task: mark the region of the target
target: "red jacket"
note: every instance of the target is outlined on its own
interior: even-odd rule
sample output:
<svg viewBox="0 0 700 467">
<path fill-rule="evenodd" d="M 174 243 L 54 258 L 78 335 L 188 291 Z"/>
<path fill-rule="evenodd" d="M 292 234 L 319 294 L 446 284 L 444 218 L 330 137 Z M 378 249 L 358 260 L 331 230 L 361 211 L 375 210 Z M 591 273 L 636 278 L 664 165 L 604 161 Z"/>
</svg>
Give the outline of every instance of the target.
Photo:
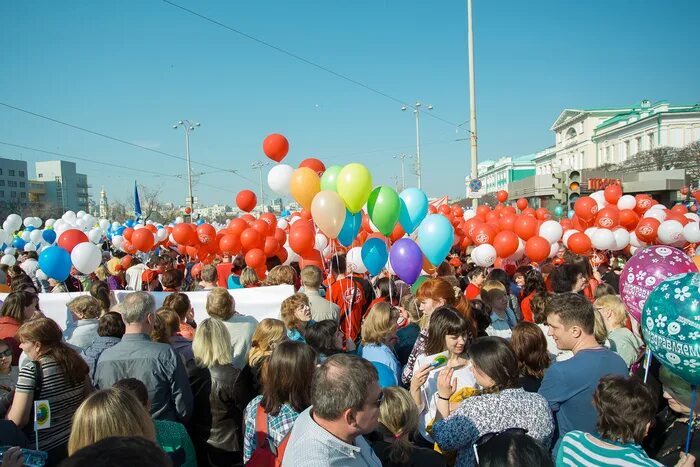
<svg viewBox="0 0 700 467">
<path fill-rule="evenodd" d="M 354 342 L 360 334 L 361 327 L 365 306 L 364 290 L 360 284 L 351 278 L 343 278 L 343 279 L 333 281 L 326 295 L 326 299 L 338 305 L 340 309 L 339 318 L 339 327 L 346 338 L 351 338 Z"/>
<path fill-rule="evenodd" d="M 20 355 L 22 351 L 19 346 L 19 342 L 16 337 L 17 331 L 21 325 L 18 321 L 11 317 L 5 316 L 0 316 L 0 339 L 3 339 L 8 345 L 13 352 L 12 365 L 18 365 Z"/>
</svg>

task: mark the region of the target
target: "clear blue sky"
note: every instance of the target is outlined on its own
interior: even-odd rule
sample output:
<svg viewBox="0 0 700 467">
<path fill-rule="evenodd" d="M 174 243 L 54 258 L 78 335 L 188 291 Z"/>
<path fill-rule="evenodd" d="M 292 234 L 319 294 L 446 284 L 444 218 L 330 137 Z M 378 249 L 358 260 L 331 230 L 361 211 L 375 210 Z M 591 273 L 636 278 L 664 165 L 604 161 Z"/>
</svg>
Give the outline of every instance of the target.
<svg viewBox="0 0 700 467">
<path fill-rule="evenodd" d="M 281 132 L 289 138 L 292 150 L 284 162 L 296 165 L 306 157 L 319 157 L 328 165 L 361 162 L 370 168 L 376 184 L 391 184 L 401 168 L 392 155 L 415 152 L 414 116 L 400 110 L 400 104 L 251 41 L 159 1 L 0 1 L 0 101 L 172 154 L 184 156 L 183 134 L 170 128 L 173 122 L 186 117 L 203 123 L 190 140 L 193 160 L 236 170 L 253 182 L 228 174 L 203 174 L 195 190 L 200 202 L 234 204 L 235 192 L 246 187 L 257 190 L 257 173 L 249 168 L 252 161 L 265 159 L 260 146 L 266 133 Z M 564 107 L 630 106 L 644 98 L 681 103 L 700 102 L 700 36 L 696 34 L 700 3 L 694 0 L 657 1 L 510 1 L 474 0 L 479 160 L 532 153 L 554 143 L 549 127 Z M 405 101 L 432 104 L 436 115 L 455 124 L 468 120 L 466 1 L 362 0 L 351 2 L 316 0 L 296 2 L 269 1 L 245 2 L 176 0 L 180 4 Z M 52 123 L 0 106 L 0 140 L 166 174 L 185 174 L 185 163 Z M 469 165 L 469 145 L 464 131 L 458 133 L 453 125 L 424 116 L 421 123 L 424 188 L 430 196 L 461 195 Z M 163 188 L 163 199 L 184 204 L 187 189 L 184 180 L 78 162 L 78 170 L 87 174 L 95 196 L 104 185 L 112 199 L 125 199 L 134 181 Z M 0 145 L 0 157 L 24 158 L 30 163 L 57 157 Z M 195 165 L 194 172 L 212 170 Z"/>
</svg>

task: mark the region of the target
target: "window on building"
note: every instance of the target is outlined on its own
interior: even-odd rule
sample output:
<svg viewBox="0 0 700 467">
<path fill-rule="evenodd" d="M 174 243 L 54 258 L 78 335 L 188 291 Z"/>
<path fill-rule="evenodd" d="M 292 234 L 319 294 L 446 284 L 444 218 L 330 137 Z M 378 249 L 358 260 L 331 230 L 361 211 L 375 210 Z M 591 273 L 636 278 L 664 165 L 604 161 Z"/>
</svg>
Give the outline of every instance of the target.
<svg viewBox="0 0 700 467">
<path fill-rule="evenodd" d="M 641 136 L 636 138 L 636 146 L 635 151 L 638 152 L 642 151 L 642 138 Z"/>
<path fill-rule="evenodd" d="M 648 149 L 650 150 L 654 148 L 654 133 L 650 133 L 649 135 L 648 133 Z"/>
<path fill-rule="evenodd" d="M 0 169 L 0 175 L 3 175 L 3 169 Z"/>
<path fill-rule="evenodd" d="M 0 180 L 0 186 L 5 186 L 5 180 Z"/>
<path fill-rule="evenodd" d="M 578 125 L 578 131 L 579 133 L 583 133 L 584 129 L 584 123 L 582 122 L 581 121 Z"/>
<path fill-rule="evenodd" d="M 569 140 L 574 138 L 578 135 L 577 134 L 576 130 L 572 127 L 568 129 L 566 135 L 566 139 Z"/>
<path fill-rule="evenodd" d="M 9 176 L 15 176 L 15 171 L 13 170 L 9 170 L 8 173 Z"/>
<path fill-rule="evenodd" d="M 20 170 L 19 173 L 19 177 L 23 177 L 25 176 L 25 172 Z"/>
<path fill-rule="evenodd" d="M 24 198 L 22 199 L 26 198 L 26 192 L 20 192 L 20 198 Z"/>
<path fill-rule="evenodd" d="M 43 173 L 38 173 L 38 178 L 43 178 Z"/>
<path fill-rule="evenodd" d="M 19 182 L 19 187 L 21 188 L 25 188 L 25 182 Z"/>
<path fill-rule="evenodd" d="M 8 182 L 7 180 L 7 185 L 10 187 L 17 187 L 17 182 L 15 181 L 9 180 Z"/>
<path fill-rule="evenodd" d="M 628 140 L 624 142 L 623 151 L 622 161 L 627 160 L 630 156 L 630 141 Z"/>
<path fill-rule="evenodd" d="M 4 198 L 5 194 L 4 196 L 4 190 L 0 190 L 0 198 Z"/>
<path fill-rule="evenodd" d="M 17 192 L 13 191 L 10 192 L 10 197 L 13 198 L 17 198 Z"/>
</svg>

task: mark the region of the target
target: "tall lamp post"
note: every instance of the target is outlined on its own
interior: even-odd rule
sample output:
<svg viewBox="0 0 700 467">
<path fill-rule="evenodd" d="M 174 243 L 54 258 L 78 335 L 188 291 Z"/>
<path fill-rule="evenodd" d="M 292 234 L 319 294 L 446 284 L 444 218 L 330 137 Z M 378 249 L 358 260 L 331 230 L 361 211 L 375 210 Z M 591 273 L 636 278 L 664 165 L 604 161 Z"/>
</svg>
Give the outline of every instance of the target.
<svg viewBox="0 0 700 467">
<path fill-rule="evenodd" d="M 262 172 L 262 168 L 273 164 L 269 162 L 256 161 L 251 164 L 251 168 L 259 171 L 260 192 L 262 212 L 265 212 L 265 198 L 263 181 Z"/>
<path fill-rule="evenodd" d="M 188 190 L 189 194 L 186 206 L 190 208 L 190 219 L 194 210 L 194 202 L 192 184 L 192 178 L 191 163 L 189 141 L 189 133 L 200 127 L 200 122 L 192 122 L 188 120 L 181 120 L 172 125 L 172 129 L 183 128 L 185 134 L 186 152 L 188 182 Z"/>
<path fill-rule="evenodd" d="M 471 179 L 477 178 L 478 174 L 477 137 L 475 91 L 474 64 L 473 30 L 472 21 L 472 0 L 467 0 L 468 42 L 469 80 L 470 110 L 470 120 L 471 164 Z M 476 208 L 478 201 L 475 197 L 472 201 L 473 208 Z"/>
<path fill-rule="evenodd" d="M 401 164 L 401 188 L 402 192 L 404 190 L 406 185 L 405 182 L 405 167 L 404 160 L 407 158 L 411 158 L 412 156 L 406 154 L 402 154 L 400 155 L 395 155 L 394 154 L 393 159 L 399 159 Z"/>
<path fill-rule="evenodd" d="M 422 185 L 421 180 L 422 176 L 420 154 L 420 115 L 422 104 L 417 101 L 413 107 L 413 112 L 415 116 L 416 126 L 416 160 L 418 183 L 418 188 L 421 189 Z M 406 106 L 402 106 L 400 110 L 405 111 L 409 108 Z M 427 109 L 429 110 L 433 110 L 433 106 L 428 104 Z"/>
</svg>

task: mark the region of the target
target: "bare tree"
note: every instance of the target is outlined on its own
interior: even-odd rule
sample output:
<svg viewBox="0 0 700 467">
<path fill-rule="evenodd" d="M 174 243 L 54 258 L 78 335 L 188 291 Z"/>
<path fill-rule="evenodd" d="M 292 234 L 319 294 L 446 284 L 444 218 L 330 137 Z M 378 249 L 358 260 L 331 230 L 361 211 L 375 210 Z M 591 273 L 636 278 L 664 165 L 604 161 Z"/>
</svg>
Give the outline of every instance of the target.
<svg viewBox="0 0 700 467">
<path fill-rule="evenodd" d="M 151 220 L 152 217 L 157 214 L 161 207 L 160 197 L 162 193 L 162 186 L 153 186 L 149 187 L 145 185 L 138 185 L 139 196 L 141 211 L 141 220 L 144 221 Z M 134 197 L 132 193 L 127 198 L 126 202 L 128 206 L 134 206 Z"/>
</svg>

